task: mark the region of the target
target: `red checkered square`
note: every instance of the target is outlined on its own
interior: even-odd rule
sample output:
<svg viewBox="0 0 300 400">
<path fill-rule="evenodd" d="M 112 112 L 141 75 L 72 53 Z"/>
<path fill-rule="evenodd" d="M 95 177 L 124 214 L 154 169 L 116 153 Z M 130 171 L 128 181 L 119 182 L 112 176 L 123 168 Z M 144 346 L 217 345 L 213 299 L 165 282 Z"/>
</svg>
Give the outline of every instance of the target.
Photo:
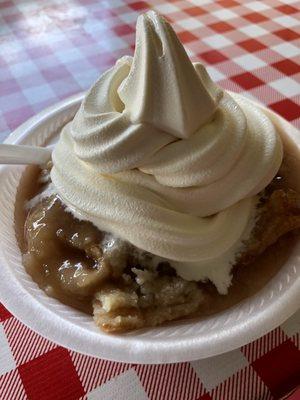
<svg viewBox="0 0 300 400">
<path fill-rule="evenodd" d="M 0 9 L 8 8 L 12 8 L 14 5 L 15 4 L 11 1 L 4 1 L 0 3 Z"/>
<path fill-rule="evenodd" d="M 9 111 L 3 114 L 8 121 L 8 125 L 10 129 L 14 129 L 17 127 L 26 120 L 33 116 L 34 112 L 33 108 L 29 105 L 24 105 L 26 106 L 23 106 L 18 109 L 10 111 Z M 22 93 L 19 93 L 20 102 L 24 102 L 23 101 L 22 97 L 24 97 Z"/>
<path fill-rule="evenodd" d="M 205 395 L 198 398 L 197 400 L 212 400 L 212 398 L 208 393 L 206 394 Z"/>
<path fill-rule="evenodd" d="M 238 43 L 239 47 L 240 46 L 247 51 L 251 53 L 256 52 L 260 50 L 262 50 L 266 48 L 266 46 L 257 40 L 255 39 L 248 39 Z"/>
<path fill-rule="evenodd" d="M 289 99 L 285 99 L 269 105 L 269 107 L 289 121 L 291 121 L 299 117 L 300 113 L 300 106 L 293 101 Z"/>
<path fill-rule="evenodd" d="M 291 14 L 295 13 L 299 11 L 298 9 L 290 5 L 286 4 L 287 5 L 282 5 L 275 8 L 280 12 L 286 14 Z"/>
<path fill-rule="evenodd" d="M 214 64 L 219 63 L 228 59 L 227 57 L 220 52 L 216 50 L 211 50 L 206 52 L 198 54 L 198 56 L 202 58 L 204 60 L 209 64 Z"/>
<path fill-rule="evenodd" d="M 291 340 L 288 340 L 283 343 L 252 363 L 252 366 L 268 387 L 275 398 L 279 398 L 287 393 L 292 389 L 299 384 L 300 378 L 300 353 Z"/>
<path fill-rule="evenodd" d="M 12 316 L 10 312 L 0 303 L 0 322 L 1 322 L 11 317 Z"/>
<path fill-rule="evenodd" d="M 244 89 L 251 89 L 264 84 L 264 82 L 251 73 L 247 72 L 231 77 L 231 81 L 232 80 L 242 87 Z"/>
<path fill-rule="evenodd" d="M 215 31 L 220 33 L 224 33 L 233 30 L 234 28 L 233 26 L 226 22 L 221 21 L 208 25 L 208 26 Z"/>
<path fill-rule="evenodd" d="M 100 69 L 100 67 L 102 68 L 106 67 L 108 68 L 116 62 L 116 58 L 111 55 L 111 53 L 101 53 L 96 55 L 90 56 L 88 58 L 89 63 Z"/>
<path fill-rule="evenodd" d="M 268 20 L 268 18 L 262 14 L 255 12 L 251 13 L 248 14 L 244 15 L 243 14 L 243 19 L 244 18 L 253 23 L 259 23 Z"/>
<path fill-rule="evenodd" d="M 241 5 L 235 0 L 219 0 L 218 3 L 218 4 L 224 8 L 226 8 L 235 7 Z"/>
<path fill-rule="evenodd" d="M 37 46 L 29 48 L 26 50 L 29 55 L 32 59 L 36 59 L 38 58 L 50 56 L 48 55 L 52 53 L 52 52 L 50 48 L 44 45 L 42 46 Z"/>
<path fill-rule="evenodd" d="M 29 362 L 18 367 L 19 372 L 29 400 L 73 400 L 78 399 L 84 395 L 84 391 L 73 364 L 69 353 L 66 349 L 59 347 Z"/>
<path fill-rule="evenodd" d="M 128 25 L 120 25 L 113 28 L 113 29 L 116 34 L 122 36 L 135 32 L 135 30 L 132 26 Z"/>
<path fill-rule="evenodd" d="M 59 64 L 48 68 L 42 69 L 41 68 L 41 73 L 47 80 L 51 82 L 52 81 L 63 79 L 70 76 L 70 73 L 64 65 Z"/>
<path fill-rule="evenodd" d="M 191 7 L 183 10 L 189 15 L 192 16 L 199 16 L 207 13 L 208 12 L 204 9 L 200 7 L 195 7 L 197 6 L 193 7 Z"/>
<path fill-rule="evenodd" d="M 22 13 L 15 9 L 14 12 L 15 13 L 4 15 L 2 16 L 3 20 L 8 24 L 13 24 L 22 19 Z"/>
<path fill-rule="evenodd" d="M 290 76 L 300 72 L 300 65 L 293 61 L 288 59 L 286 59 L 272 64 L 272 66 L 281 72 L 285 75 Z"/>
<path fill-rule="evenodd" d="M 281 38 L 281 39 L 287 41 L 291 41 L 300 38 L 300 34 L 295 31 L 291 29 L 285 28 L 287 29 L 283 29 L 273 32 L 273 34 L 274 34 Z"/>
<path fill-rule="evenodd" d="M 186 43 L 193 41 L 198 40 L 198 37 L 191 33 L 192 32 L 187 31 L 183 31 L 178 33 L 177 32 L 177 37 L 178 35 L 180 41 L 185 44 Z"/>
<path fill-rule="evenodd" d="M 3 96 L 11 94 L 13 92 L 18 92 L 20 91 L 20 87 L 18 83 L 15 79 L 11 78 L 13 79 L 1 80 L 0 81 L 0 92 Z"/>
<path fill-rule="evenodd" d="M 136 2 L 135 2 L 128 4 L 130 8 L 131 7 L 134 10 L 138 11 L 149 8 L 149 6 L 146 2 L 142 1 L 138 1 Z"/>
</svg>

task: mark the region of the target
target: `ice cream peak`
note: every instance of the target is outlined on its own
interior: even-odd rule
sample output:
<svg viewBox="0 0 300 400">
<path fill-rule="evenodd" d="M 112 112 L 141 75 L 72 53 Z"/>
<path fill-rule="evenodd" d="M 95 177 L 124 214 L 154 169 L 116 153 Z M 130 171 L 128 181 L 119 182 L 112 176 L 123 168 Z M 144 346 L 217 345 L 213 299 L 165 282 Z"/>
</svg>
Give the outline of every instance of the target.
<svg viewBox="0 0 300 400">
<path fill-rule="evenodd" d="M 211 118 L 217 106 L 217 101 L 214 97 L 215 93 L 210 94 L 205 84 L 193 66 L 175 33 L 167 22 L 152 11 L 138 18 L 136 32 L 137 32 L 136 49 L 132 62 L 129 74 L 119 87 L 118 92 L 120 98 L 124 105 L 124 109 L 132 123 L 146 123 L 159 130 L 167 132 L 177 138 L 188 138 Z"/>
<path fill-rule="evenodd" d="M 91 221 L 101 229 L 127 240 L 139 248 L 175 262 L 178 272 L 187 279 L 205 279 L 203 266 L 220 264 L 219 274 L 229 274 L 228 264 L 241 245 L 241 239 L 249 227 L 255 205 L 255 197 L 276 175 L 282 160 L 282 148 L 281 141 L 271 121 L 261 110 L 239 96 L 226 93 L 214 84 L 201 64 L 191 62 L 171 27 L 162 17 L 151 11 L 139 17 L 137 22 L 136 47 L 134 57 L 123 57 L 94 84 L 87 94 L 73 121 L 65 126 L 53 155 L 52 180 L 56 189 L 66 204 L 76 215 Z M 222 268 L 221 259 L 227 260 Z"/>
</svg>

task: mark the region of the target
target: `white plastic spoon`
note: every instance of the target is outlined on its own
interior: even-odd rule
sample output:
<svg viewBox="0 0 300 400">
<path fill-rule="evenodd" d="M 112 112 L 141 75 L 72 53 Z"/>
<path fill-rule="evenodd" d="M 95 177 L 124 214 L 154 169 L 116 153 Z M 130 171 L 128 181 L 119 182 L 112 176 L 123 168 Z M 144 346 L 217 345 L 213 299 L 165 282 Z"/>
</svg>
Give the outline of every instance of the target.
<svg viewBox="0 0 300 400">
<path fill-rule="evenodd" d="M 36 164 L 38 165 L 43 164 L 50 160 L 52 151 L 52 147 L 39 147 L 20 145 L 4 144 L 0 144 L 0 164 Z"/>
</svg>

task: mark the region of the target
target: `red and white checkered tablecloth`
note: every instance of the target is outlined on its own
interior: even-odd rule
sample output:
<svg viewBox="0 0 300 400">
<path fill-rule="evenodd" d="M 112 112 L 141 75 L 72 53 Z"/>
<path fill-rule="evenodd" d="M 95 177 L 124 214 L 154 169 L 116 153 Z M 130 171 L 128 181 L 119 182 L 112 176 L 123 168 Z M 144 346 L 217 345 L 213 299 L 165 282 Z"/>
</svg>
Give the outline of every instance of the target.
<svg viewBox="0 0 300 400">
<path fill-rule="evenodd" d="M 119 57 L 133 52 L 135 33 L 135 22 L 138 14 L 152 8 L 166 16 L 172 23 L 191 58 L 205 63 L 212 78 L 224 88 L 239 92 L 268 106 L 283 116 L 293 124 L 300 128 L 300 0 L 271 0 L 257 1 L 235 0 L 172 0 L 168 1 L 154 0 L 143 1 L 123 0 L 71 0 L 63 2 L 59 0 L 0 0 L 0 141 L 4 140 L 11 131 L 27 119 L 50 104 L 89 87 L 92 82 Z M 186 363 L 153 366 L 116 363 L 85 356 L 68 350 L 46 340 L 26 327 L 1 306 L 0 315 L 0 400 L 73 400 L 77 399 L 132 400 L 261 400 L 278 399 L 300 383 L 300 311 L 277 329 L 258 340 L 232 352 L 209 359 Z M 300 392 L 293 398 L 300 399 Z"/>
</svg>

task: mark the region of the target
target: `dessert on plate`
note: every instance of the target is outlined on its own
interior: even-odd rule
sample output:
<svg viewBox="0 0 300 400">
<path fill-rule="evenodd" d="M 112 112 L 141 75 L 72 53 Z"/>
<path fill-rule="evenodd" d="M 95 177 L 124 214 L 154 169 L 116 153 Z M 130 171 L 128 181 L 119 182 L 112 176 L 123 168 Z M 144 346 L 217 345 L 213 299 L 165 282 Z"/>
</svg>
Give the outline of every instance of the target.
<svg viewBox="0 0 300 400">
<path fill-rule="evenodd" d="M 274 121 L 263 109 L 237 94 L 227 92 L 213 83 L 203 64 L 191 62 L 171 27 L 161 16 L 151 11 L 138 17 L 134 57 L 125 56 L 101 76 L 88 92 L 73 120 L 63 127 L 49 163 L 40 171 L 35 171 L 35 179 L 26 207 L 26 217 L 22 247 L 23 261 L 27 271 L 45 292 L 65 303 L 92 314 L 96 325 L 108 332 L 118 332 L 158 325 L 168 321 L 201 316 L 224 309 L 259 290 L 274 274 L 287 254 L 300 225 L 300 195 L 288 184 L 286 159 L 281 138 Z"/>
</svg>

